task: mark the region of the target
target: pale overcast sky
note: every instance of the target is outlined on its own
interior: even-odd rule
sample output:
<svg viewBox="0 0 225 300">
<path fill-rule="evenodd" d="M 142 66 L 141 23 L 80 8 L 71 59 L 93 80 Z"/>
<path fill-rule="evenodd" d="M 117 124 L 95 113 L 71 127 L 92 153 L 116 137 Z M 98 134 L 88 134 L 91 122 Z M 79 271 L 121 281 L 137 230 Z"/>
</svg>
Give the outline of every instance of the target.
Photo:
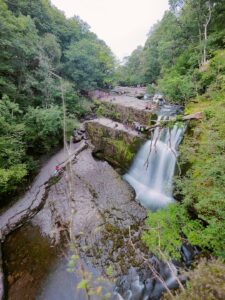
<svg viewBox="0 0 225 300">
<path fill-rule="evenodd" d="M 128 55 L 139 45 L 143 45 L 146 40 L 146 36 L 153 24 L 160 20 L 168 6 L 168 0 L 50 0 L 56 7 L 65 12 L 67 17 L 71 17 L 75 15 L 78 15 L 91 26 L 91 30 L 97 34 L 99 38 L 104 40 L 118 58 L 121 58 Z"/>
</svg>

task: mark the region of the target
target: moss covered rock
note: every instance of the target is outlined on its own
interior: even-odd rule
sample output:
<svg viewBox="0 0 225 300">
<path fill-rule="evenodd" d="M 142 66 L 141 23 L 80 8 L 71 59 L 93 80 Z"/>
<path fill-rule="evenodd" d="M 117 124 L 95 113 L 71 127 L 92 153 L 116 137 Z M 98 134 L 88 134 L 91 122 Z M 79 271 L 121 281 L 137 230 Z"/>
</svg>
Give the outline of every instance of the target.
<svg viewBox="0 0 225 300">
<path fill-rule="evenodd" d="M 110 120 L 111 119 L 100 118 L 86 123 L 86 129 L 89 137 L 91 141 L 94 146 L 94 150 L 93 152 L 98 158 L 106 160 L 113 165 L 122 169 L 122 170 L 126 170 L 130 165 L 133 159 L 139 148 L 143 143 L 146 138 L 142 135 L 137 133 L 137 132 L 127 128 L 123 125 Z"/>
<path fill-rule="evenodd" d="M 95 110 L 98 117 L 102 116 L 125 124 L 131 125 L 134 121 L 139 123 L 143 125 L 152 125 L 152 122 L 157 119 L 157 115 L 156 115 L 155 111 L 152 111 L 145 109 L 146 105 L 145 102 L 134 98 L 128 97 L 123 97 L 121 102 L 119 96 L 113 101 L 111 102 L 104 99 L 100 101 L 99 100 L 95 101 Z M 127 98 L 131 101 L 125 99 Z"/>
</svg>

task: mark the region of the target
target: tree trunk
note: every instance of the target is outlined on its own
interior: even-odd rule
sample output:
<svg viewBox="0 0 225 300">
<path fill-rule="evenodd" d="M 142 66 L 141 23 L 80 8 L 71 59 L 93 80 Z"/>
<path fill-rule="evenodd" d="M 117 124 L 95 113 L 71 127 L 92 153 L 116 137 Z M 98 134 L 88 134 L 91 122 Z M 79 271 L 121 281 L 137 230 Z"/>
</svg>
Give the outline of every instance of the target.
<svg viewBox="0 0 225 300">
<path fill-rule="evenodd" d="M 208 8 L 208 17 L 207 15 L 204 25 L 203 23 L 204 31 L 204 43 L 203 50 L 202 65 L 206 64 L 207 60 L 207 50 L 208 34 L 208 26 L 211 20 L 211 4 L 209 1 Z"/>
</svg>

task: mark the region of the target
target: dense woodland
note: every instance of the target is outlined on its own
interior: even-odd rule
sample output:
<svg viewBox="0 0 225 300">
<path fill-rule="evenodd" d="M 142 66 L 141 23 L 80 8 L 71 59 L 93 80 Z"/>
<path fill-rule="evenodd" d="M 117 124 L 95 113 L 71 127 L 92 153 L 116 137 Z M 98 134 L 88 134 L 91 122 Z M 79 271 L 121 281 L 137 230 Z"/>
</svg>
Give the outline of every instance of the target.
<svg viewBox="0 0 225 300">
<path fill-rule="evenodd" d="M 221 0 L 170 0 L 170 10 L 165 13 L 161 21 L 154 25 L 150 31 L 144 47 L 139 46 L 130 56 L 126 58 L 123 65 L 119 68 L 117 76 L 120 83 L 124 85 L 135 85 L 140 84 L 149 85 L 149 93 L 152 94 L 155 90 L 164 93 L 168 100 L 180 103 L 185 103 L 191 98 L 204 92 L 214 79 L 215 72 L 222 71 L 224 58 L 225 28 L 224 22 L 225 14 L 225 1 Z M 214 71 L 202 72 L 207 71 L 208 61 L 214 57 Z M 218 65 L 220 65 L 221 70 L 218 70 Z"/>
<path fill-rule="evenodd" d="M 97 88 L 108 88 L 111 84 L 114 67 L 114 56 L 104 42 L 98 39 L 96 35 L 90 31 L 89 26 L 78 17 L 67 19 L 62 12 L 57 9 L 47 0 L 12 0 L 8 1 L 0 0 L 0 142 L 0 195 L 5 198 L 15 191 L 18 187 L 30 174 L 35 172 L 40 155 L 47 153 L 62 141 L 62 111 L 61 84 L 65 96 L 66 102 L 68 133 L 73 129 L 77 119 L 88 109 L 89 104 L 85 97 L 88 91 Z"/>
<path fill-rule="evenodd" d="M 68 129 L 73 128 L 77 119 L 88 110 L 89 102 L 85 97 L 88 91 L 98 88 L 106 89 L 116 83 L 123 85 L 147 85 L 148 94 L 152 95 L 156 92 L 162 93 L 168 101 L 185 106 L 185 114 L 202 111 L 204 115 L 203 121 L 194 123 L 189 127 L 180 150 L 179 167 L 182 171 L 175 179 L 175 196 L 179 201 L 180 205 L 171 205 L 167 209 L 149 213 L 147 223 L 149 230 L 142 236 L 150 250 L 158 255 L 158 232 L 150 229 L 160 227 L 161 238 L 160 245 L 165 254 L 176 259 L 179 258 L 179 248 L 184 241 L 210 252 L 216 257 L 225 258 L 224 246 L 225 236 L 225 163 L 225 11 L 225 0 L 169 0 L 170 8 L 161 20 L 151 28 L 144 47 L 140 46 L 115 69 L 115 59 L 109 48 L 90 31 L 89 26 L 77 17 L 66 19 L 64 14 L 51 5 L 48 0 L 14 0 L 6 1 L 0 0 L 0 191 L 2 199 L 9 197 L 28 176 L 36 171 L 39 156 L 47 153 L 62 141 L 63 114 L 61 99 L 61 86 L 65 93 Z M 197 299 L 184 297 L 179 299 Z"/>
</svg>

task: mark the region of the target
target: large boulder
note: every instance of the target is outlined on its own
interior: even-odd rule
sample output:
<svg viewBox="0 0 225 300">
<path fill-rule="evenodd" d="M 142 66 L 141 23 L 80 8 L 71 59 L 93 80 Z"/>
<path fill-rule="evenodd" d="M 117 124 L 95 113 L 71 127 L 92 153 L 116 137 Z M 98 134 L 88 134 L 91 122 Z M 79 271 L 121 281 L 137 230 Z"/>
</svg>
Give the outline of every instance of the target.
<svg viewBox="0 0 225 300">
<path fill-rule="evenodd" d="M 118 167 L 124 171 L 129 167 L 133 159 L 139 148 L 143 143 L 145 139 L 143 135 L 134 130 L 130 129 L 126 126 L 120 123 L 115 122 L 109 119 L 101 118 L 87 122 L 86 123 L 86 128 L 88 136 L 94 146 L 94 154 L 99 158 L 104 159 L 116 167 Z"/>
</svg>

